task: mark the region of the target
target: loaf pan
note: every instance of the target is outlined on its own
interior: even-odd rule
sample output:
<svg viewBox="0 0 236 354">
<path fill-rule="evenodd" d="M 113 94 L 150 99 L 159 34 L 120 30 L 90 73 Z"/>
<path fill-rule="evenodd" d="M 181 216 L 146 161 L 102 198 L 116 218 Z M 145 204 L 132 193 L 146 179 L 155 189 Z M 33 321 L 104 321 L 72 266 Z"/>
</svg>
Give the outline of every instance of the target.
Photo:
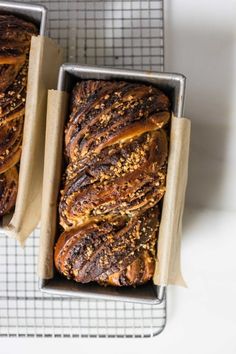
<svg viewBox="0 0 236 354">
<path fill-rule="evenodd" d="M 4 1 L 0 1 L 0 14 L 5 14 L 14 15 L 26 20 L 27 20 L 33 23 L 37 26 L 40 35 L 45 35 L 46 27 L 46 21 L 47 11 L 46 7 L 45 7 L 41 5 L 34 5 L 27 3 L 16 2 Z M 3 224 L 3 218 L 0 218 L 0 231 L 3 230 L 4 233 Z M 12 213 L 4 217 L 7 219 L 7 225 L 10 220 L 12 216 Z"/>
<path fill-rule="evenodd" d="M 0 13 L 4 13 L 11 14 L 18 16 L 29 21 L 30 21 L 34 22 L 37 26 L 39 30 L 39 34 L 41 35 L 45 35 L 46 25 L 46 17 L 47 11 L 46 7 L 45 7 L 41 5 L 35 5 L 27 3 L 14 2 L 4 1 L 0 1 Z"/>
<path fill-rule="evenodd" d="M 144 72 L 132 70 L 128 70 L 94 67 L 82 65 L 68 64 L 63 64 L 60 69 L 57 90 L 62 91 L 71 92 L 76 82 L 87 79 L 114 80 L 122 80 L 147 83 L 156 86 L 165 92 L 171 100 L 172 106 L 172 110 L 176 117 L 182 117 L 183 109 L 185 86 L 185 77 L 180 74 L 164 73 Z M 161 286 L 157 286 L 151 281 L 141 286 L 135 288 L 131 287 L 104 287 L 94 284 L 80 284 L 63 277 L 55 270 L 53 279 L 44 279 L 40 280 L 40 288 L 43 292 L 61 296 L 85 297 L 87 298 L 113 300 L 142 303 L 147 304 L 159 304 L 163 299 L 165 295 L 165 287 Z"/>
</svg>

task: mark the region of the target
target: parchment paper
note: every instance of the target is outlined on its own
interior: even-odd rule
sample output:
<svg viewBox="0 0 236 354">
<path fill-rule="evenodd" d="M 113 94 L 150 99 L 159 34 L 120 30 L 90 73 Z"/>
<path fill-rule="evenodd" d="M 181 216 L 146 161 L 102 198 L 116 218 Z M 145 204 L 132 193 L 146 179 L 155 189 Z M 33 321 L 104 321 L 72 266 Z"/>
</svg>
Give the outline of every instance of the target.
<svg viewBox="0 0 236 354">
<path fill-rule="evenodd" d="M 172 116 L 171 126 L 169 155 L 168 160 L 167 178 L 166 185 L 166 192 L 164 197 L 160 227 L 159 231 L 158 248 L 156 266 L 153 280 L 155 284 L 164 286 L 170 284 L 186 286 L 181 273 L 180 258 L 183 210 L 184 208 L 185 192 L 187 183 L 188 169 L 189 146 L 190 140 L 190 129 L 191 125 L 189 120 L 185 118 L 177 118 Z"/>
<path fill-rule="evenodd" d="M 49 88 L 55 88 L 56 86 L 58 72 L 62 59 L 62 53 L 58 46 L 49 38 L 41 36 L 32 37 L 30 51 L 25 115 L 22 149 L 19 176 L 19 185 L 15 210 L 9 223 L 9 216 L 3 219 L 3 228 L 5 233 L 17 239 L 22 246 L 26 239 L 37 225 L 40 219 L 42 186 L 45 133 L 46 110 L 47 100 L 47 92 Z"/>
<path fill-rule="evenodd" d="M 154 283 L 159 285 L 176 284 L 184 285 L 180 270 L 180 246 L 181 226 L 187 175 L 189 143 L 190 127 L 190 121 L 184 118 L 178 118 L 172 117 L 170 143 L 167 180 L 167 190 L 163 204 L 163 207 L 159 238 L 158 257 L 154 279 Z M 62 147 L 63 143 L 64 124 L 67 110 L 68 94 L 64 92 L 54 91 L 49 91 L 48 104 L 45 155 L 45 161 L 43 189 L 40 246 L 38 274 L 41 279 L 49 279 L 53 277 L 53 252 L 56 233 L 57 201 L 61 176 L 61 164 L 63 153 Z"/>
<path fill-rule="evenodd" d="M 49 279 L 53 277 L 53 257 L 54 243 L 56 234 L 57 212 L 57 203 L 61 177 L 61 168 L 63 153 L 63 137 L 65 120 L 67 113 L 68 93 L 54 90 L 50 90 L 48 94 L 47 122 L 46 127 L 45 155 L 44 166 L 43 191 L 42 200 L 41 227 L 38 272 L 40 278 L 45 279 Z"/>
</svg>

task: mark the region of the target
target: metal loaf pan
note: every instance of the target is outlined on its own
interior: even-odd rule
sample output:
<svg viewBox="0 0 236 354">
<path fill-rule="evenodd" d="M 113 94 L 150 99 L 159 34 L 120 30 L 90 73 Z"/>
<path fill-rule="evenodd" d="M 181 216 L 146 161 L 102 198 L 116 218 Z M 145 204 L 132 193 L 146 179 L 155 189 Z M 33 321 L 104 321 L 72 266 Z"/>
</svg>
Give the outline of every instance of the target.
<svg viewBox="0 0 236 354">
<path fill-rule="evenodd" d="M 94 67 L 82 65 L 63 64 L 60 69 L 57 89 L 60 91 L 66 91 L 70 93 L 75 83 L 81 80 L 88 79 L 117 80 L 122 80 L 148 83 L 158 87 L 166 93 L 172 102 L 172 110 L 177 117 L 181 117 L 183 112 L 184 95 L 185 87 L 185 78 L 182 74 L 144 72 L 133 70 L 128 70 Z M 163 299 L 165 295 L 165 287 L 154 285 L 151 281 L 144 285 L 135 288 L 129 287 L 117 288 L 119 287 L 104 287 L 94 284 L 79 284 L 71 280 L 68 280 L 60 275 L 55 271 L 54 277 L 48 280 L 44 279 L 40 281 L 40 289 L 44 292 L 62 296 L 85 297 L 87 298 L 113 300 L 151 304 L 159 304 Z"/>
<path fill-rule="evenodd" d="M 45 35 L 46 25 L 46 19 L 47 11 L 46 7 L 45 7 L 41 5 L 35 5 L 28 3 L 13 2 L 7 1 L 0 1 L 0 14 L 3 13 L 12 14 L 20 17 L 26 20 L 31 21 L 37 25 L 39 29 L 39 34 L 41 35 Z"/>
<path fill-rule="evenodd" d="M 0 1 L 0 14 L 5 14 L 14 15 L 19 17 L 27 21 L 29 21 L 33 23 L 37 26 L 40 35 L 45 35 L 46 27 L 46 21 L 47 11 L 46 7 L 45 7 L 41 5 L 34 5 L 26 3 L 15 2 L 5 1 Z M 0 218 L 0 230 L 2 226 L 2 218 Z"/>
</svg>

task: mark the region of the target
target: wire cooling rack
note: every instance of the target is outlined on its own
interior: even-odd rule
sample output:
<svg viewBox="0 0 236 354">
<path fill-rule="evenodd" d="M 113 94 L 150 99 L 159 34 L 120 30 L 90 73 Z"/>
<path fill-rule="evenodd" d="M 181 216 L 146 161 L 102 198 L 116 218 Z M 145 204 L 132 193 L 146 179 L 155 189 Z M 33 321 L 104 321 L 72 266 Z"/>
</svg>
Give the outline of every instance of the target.
<svg viewBox="0 0 236 354">
<path fill-rule="evenodd" d="M 119 302 L 69 298 L 64 298 L 42 294 L 38 289 L 37 268 L 37 259 L 39 240 L 39 229 L 36 229 L 28 240 L 25 249 L 21 249 L 15 241 L 0 233 L 0 337 L 150 337 L 158 334 L 163 330 L 166 320 L 166 299 L 159 305 L 154 306 Z M 160 71 L 164 68 L 163 0 L 147 1 L 93 1 L 51 0 L 42 2 L 49 9 L 48 22 L 49 35 L 60 43 L 66 53 L 66 61 L 100 65 Z"/>
</svg>

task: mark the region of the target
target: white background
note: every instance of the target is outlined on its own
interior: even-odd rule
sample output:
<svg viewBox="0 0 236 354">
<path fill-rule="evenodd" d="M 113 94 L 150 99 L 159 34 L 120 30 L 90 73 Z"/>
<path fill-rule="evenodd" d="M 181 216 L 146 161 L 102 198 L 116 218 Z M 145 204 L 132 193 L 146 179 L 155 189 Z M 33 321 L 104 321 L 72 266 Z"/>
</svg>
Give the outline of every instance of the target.
<svg viewBox="0 0 236 354">
<path fill-rule="evenodd" d="M 188 289 L 169 287 L 168 292 L 168 317 L 167 326 L 161 335 L 152 339 L 113 340 L 69 339 L 0 339 L 0 354 L 25 353 L 88 353 L 137 354 L 146 352 L 186 354 L 236 354 L 236 219 L 235 215 L 236 205 L 236 63 L 236 0 L 166 0 L 166 70 L 180 72 L 187 76 L 187 91 L 185 115 L 192 119 L 192 135 L 189 182 L 187 196 L 187 207 L 185 212 L 182 254 L 182 264 L 185 278 L 188 284 Z"/>
</svg>

